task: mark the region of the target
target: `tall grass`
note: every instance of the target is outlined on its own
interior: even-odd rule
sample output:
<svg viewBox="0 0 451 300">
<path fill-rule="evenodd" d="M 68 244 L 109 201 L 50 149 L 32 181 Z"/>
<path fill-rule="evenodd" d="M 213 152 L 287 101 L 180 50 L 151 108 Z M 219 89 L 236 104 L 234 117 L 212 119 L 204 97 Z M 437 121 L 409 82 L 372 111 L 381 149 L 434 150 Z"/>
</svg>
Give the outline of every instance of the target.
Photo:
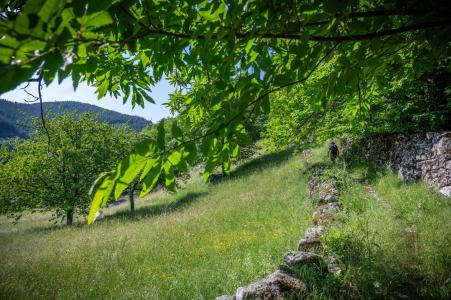
<svg viewBox="0 0 451 300">
<path fill-rule="evenodd" d="M 133 299 L 209 299 L 224 293 L 232 293 L 237 288 L 272 272 L 280 262 L 283 253 L 294 248 L 298 239 L 308 224 L 313 207 L 311 202 L 305 199 L 306 180 L 301 177 L 299 160 L 282 153 L 261 158 L 239 168 L 233 172 L 231 178 L 207 185 L 195 182 L 187 186 L 180 193 L 140 202 L 136 213 L 117 212 L 92 226 L 79 225 L 71 228 L 43 226 L 43 220 L 27 220 L 13 231 L 10 225 L 2 224 L 0 234 L 0 298 L 11 299 L 52 299 L 71 298 L 94 299 L 104 298 Z"/>
<path fill-rule="evenodd" d="M 29 214 L 15 227 L 0 218 L 0 299 L 51 299 L 70 298 L 95 299 L 104 298 L 127 299 L 210 299 L 221 294 L 231 294 L 239 287 L 261 278 L 274 271 L 286 251 L 295 249 L 298 240 L 311 223 L 310 217 L 314 207 L 313 201 L 306 198 L 306 188 L 311 172 L 319 171 L 326 177 L 340 185 L 343 209 L 331 223 L 324 238 L 325 252 L 334 252 L 342 266 L 342 272 L 337 278 L 306 268 L 299 270 L 309 288 L 308 299 L 353 298 L 398 298 L 448 299 L 451 294 L 451 242 L 450 201 L 422 183 L 405 184 L 387 170 L 373 168 L 361 163 L 347 165 L 343 160 L 333 164 L 327 162 L 327 148 L 321 147 L 313 150 L 309 161 L 283 153 L 263 156 L 235 169 L 229 178 L 220 178 L 210 184 L 202 184 L 198 175 L 176 195 L 154 194 L 149 198 L 138 200 L 136 213 L 127 212 L 128 205 L 108 210 L 104 219 L 92 226 L 79 224 L 70 228 L 52 225 L 45 221 L 48 214 Z"/>
<path fill-rule="evenodd" d="M 326 244 L 339 255 L 345 266 L 342 276 L 348 294 L 364 298 L 399 298 L 448 299 L 451 295 L 451 239 L 449 235 L 451 231 L 451 201 L 423 183 L 402 183 L 397 176 L 386 170 L 375 169 L 370 166 L 359 164 L 348 170 L 348 176 L 357 180 L 345 188 L 341 198 L 344 208 L 339 217 L 339 221 L 334 223 L 325 240 Z M 373 188 L 379 200 L 375 199 L 374 194 L 368 192 L 368 187 Z M 384 206 L 381 200 L 388 204 Z"/>
</svg>

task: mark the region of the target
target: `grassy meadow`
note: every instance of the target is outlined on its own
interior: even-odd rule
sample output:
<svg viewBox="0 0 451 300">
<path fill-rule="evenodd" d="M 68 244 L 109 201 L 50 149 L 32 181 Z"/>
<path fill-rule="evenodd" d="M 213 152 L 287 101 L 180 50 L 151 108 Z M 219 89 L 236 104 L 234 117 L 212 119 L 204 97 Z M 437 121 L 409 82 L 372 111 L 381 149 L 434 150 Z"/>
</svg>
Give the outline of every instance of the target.
<svg viewBox="0 0 451 300">
<path fill-rule="evenodd" d="M 222 294 L 231 294 L 240 286 L 245 285 L 274 271 L 286 251 L 295 249 L 297 242 L 311 222 L 310 218 L 315 206 L 314 199 L 307 198 L 306 188 L 311 175 L 306 169 L 315 164 L 326 161 L 326 148 L 313 149 L 307 162 L 302 155 L 291 156 L 287 153 L 265 155 L 236 167 L 230 177 L 204 185 L 197 174 L 176 194 L 155 193 L 148 198 L 137 200 L 137 210 L 132 214 L 128 212 L 128 202 L 117 208 L 107 209 L 105 218 L 91 226 L 84 225 L 82 221 L 71 227 L 50 225 L 45 214 L 27 214 L 16 226 L 4 218 L 0 219 L 0 298 L 5 299 L 145 299 L 210 299 Z M 448 233 L 451 232 L 451 202 L 422 183 L 409 184 L 401 183 L 396 176 L 385 170 L 376 170 L 361 164 L 347 166 L 341 161 L 323 171 L 343 188 L 341 198 L 344 209 L 330 225 L 330 229 L 324 238 L 327 251 L 333 251 L 344 267 L 337 280 L 312 282 L 309 298 L 324 299 L 341 295 L 354 298 L 447 298 L 450 294 L 451 241 Z M 335 294 L 324 291 L 328 289 L 334 290 Z"/>
<path fill-rule="evenodd" d="M 229 179 L 206 185 L 196 178 L 175 195 L 159 195 L 138 201 L 136 213 L 131 214 L 116 208 L 101 221 L 91 226 L 80 224 L 71 228 L 50 226 L 45 216 L 34 214 L 27 215 L 15 226 L 3 218 L 0 227 L 0 293 L 3 299 L 54 299 L 69 298 L 92 299 L 107 298 L 130 299 L 210 299 L 220 294 L 233 292 L 239 285 L 244 285 L 273 271 L 280 261 L 284 252 L 295 248 L 297 241 L 309 223 L 309 217 L 315 206 L 305 196 L 306 180 L 301 176 L 299 159 L 290 157 L 285 153 L 261 157 L 236 169 Z M 125 202 L 124 211 L 129 208 Z"/>
</svg>

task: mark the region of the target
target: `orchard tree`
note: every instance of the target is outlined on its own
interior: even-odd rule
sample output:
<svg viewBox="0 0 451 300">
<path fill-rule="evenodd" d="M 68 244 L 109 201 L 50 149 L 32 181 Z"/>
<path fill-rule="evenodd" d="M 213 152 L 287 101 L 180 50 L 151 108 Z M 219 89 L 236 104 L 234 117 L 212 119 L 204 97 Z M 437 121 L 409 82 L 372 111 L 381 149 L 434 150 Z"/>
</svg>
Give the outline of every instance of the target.
<svg viewBox="0 0 451 300">
<path fill-rule="evenodd" d="M 0 179 L 0 204 L 1 212 L 13 214 L 28 210 L 40 209 L 55 212 L 57 216 L 65 217 L 67 225 L 72 225 L 74 213 L 85 214 L 90 203 L 89 191 L 92 184 L 99 174 L 112 168 L 119 162 L 122 157 L 130 152 L 133 134 L 131 130 L 124 126 L 114 127 L 106 123 L 98 123 L 92 114 L 83 114 L 79 116 L 73 113 L 66 113 L 46 120 L 46 130 L 44 130 L 39 119 L 34 119 L 33 124 L 36 129 L 27 140 L 16 139 L 7 147 L 2 147 L 1 152 L 0 170 L 2 175 Z"/>
<path fill-rule="evenodd" d="M 270 112 L 270 94 L 305 83 L 323 64 L 334 61 L 326 76 L 321 76 L 321 88 L 316 90 L 309 109 L 317 110 L 332 106 L 336 100 L 346 101 L 345 113 L 359 121 L 372 104 L 367 100 L 388 89 L 392 81 L 401 77 L 419 78 L 439 65 L 449 68 L 451 25 L 451 12 L 447 1 L 393 0 L 327 0 L 293 1 L 243 0 L 191 0 L 169 1 L 147 0 L 114 1 L 74 0 L 30 0 L 26 1 L 2 1 L 0 20 L 0 94 L 31 80 L 46 83 L 71 77 L 75 89 L 81 80 L 96 87 L 99 99 L 107 94 L 143 107 L 145 102 L 154 102 L 148 93 L 156 83 L 166 76 L 176 89 L 169 102 L 172 109 L 178 112 L 185 124 L 171 128 L 171 133 L 177 142 L 174 146 L 165 145 L 162 126 L 156 139 L 149 139 L 137 145 L 134 153 L 111 174 L 103 177 L 92 202 L 89 221 L 112 193 L 119 194 L 139 175 L 144 194 L 151 191 L 158 177 L 163 172 L 168 186 L 173 186 L 175 169 L 183 167 L 200 151 L 206 163 L 205 179 L 216 165 L 223 164 L 226 173 L 230 168 L 230 158 L 239 153 L 239 146 L 247 141 L 246 124 L 252 122 L 257 115 Z"/>
</svg>

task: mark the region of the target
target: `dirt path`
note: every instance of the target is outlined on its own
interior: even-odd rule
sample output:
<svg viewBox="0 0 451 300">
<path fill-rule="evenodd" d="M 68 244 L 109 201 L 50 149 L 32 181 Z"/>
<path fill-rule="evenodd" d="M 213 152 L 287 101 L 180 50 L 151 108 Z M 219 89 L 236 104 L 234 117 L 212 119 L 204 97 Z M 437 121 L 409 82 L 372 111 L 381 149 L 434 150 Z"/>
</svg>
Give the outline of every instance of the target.
<svg viewBox="0 0 451 300">
<path fill-rule="evenodd" d="M 381 197 L 370 185 L 364 185 L 365 189 L 381 206 L 390 211 L 394 211 L 393 210 L 392 206 Z"/>
</svg>

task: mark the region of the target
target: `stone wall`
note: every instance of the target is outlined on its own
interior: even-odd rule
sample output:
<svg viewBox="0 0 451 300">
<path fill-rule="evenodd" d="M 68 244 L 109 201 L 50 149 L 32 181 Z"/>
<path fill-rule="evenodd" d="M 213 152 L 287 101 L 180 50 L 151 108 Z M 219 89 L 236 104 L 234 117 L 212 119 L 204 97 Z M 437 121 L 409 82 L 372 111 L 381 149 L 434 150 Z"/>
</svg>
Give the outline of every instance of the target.
<svg viewBox="0 0 451 300">
<path fill-rule="evenodd" d="M 431 186 L 439 189 L 441 193 L 451 197 L 451 132 L 431 132 L 431 133 L 408 135 L 397 134 L 395 135 L 380 135 L 365 138 L 358 143 L 354 149 L 360 157 L 377 165 L 383 165 L 388 164 L 399 176 L 402 180 L 410 182 L 422 179 Z"/>
</svg>

